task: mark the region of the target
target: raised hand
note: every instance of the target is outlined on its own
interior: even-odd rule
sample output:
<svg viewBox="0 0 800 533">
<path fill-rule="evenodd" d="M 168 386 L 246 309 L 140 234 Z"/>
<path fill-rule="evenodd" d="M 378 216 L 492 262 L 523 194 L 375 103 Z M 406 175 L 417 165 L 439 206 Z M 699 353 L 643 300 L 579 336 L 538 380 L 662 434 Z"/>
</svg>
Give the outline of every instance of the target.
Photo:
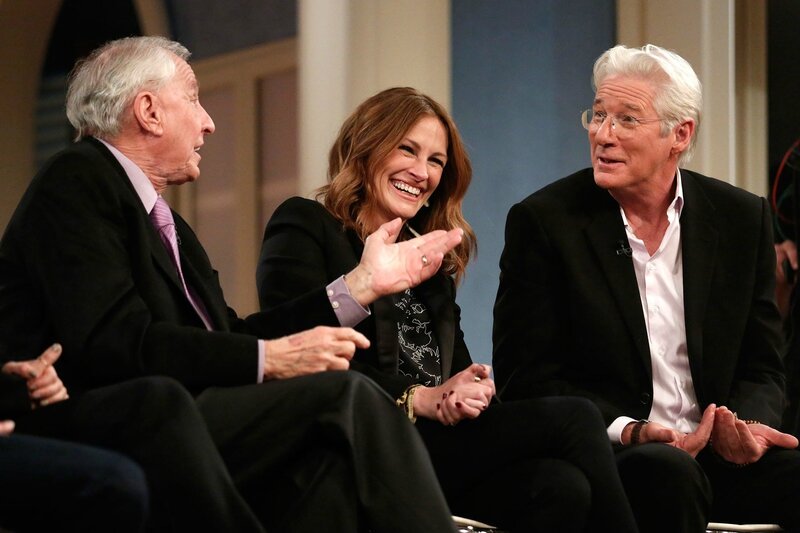
<svg viewBox="0 0 800 533">
<path fill-rule="evenodd" d="M 344 277 L 352 296 L 362 305 L 367 306 L 381 296 L 396 293 L 415 286 L 434 275 L 440 267 L 445 254 L 461 242 L 464 230 L 454 229 L 449 231 L 437 230 L 397 244 L 396 240 L 402 227 L 402 220 L 398 218 L 382 225 L 366 239 L 364 249 L 359 265 Z"/>
<path fill-rule="evenodd" d="M 53 365 L 61 355 L 62 351 L 60 344 L 53 344 L 35 359 L 29 360 L 7 362 L 2 368 L 3 373 L 18 376 L 26 380 L 33 407 L 49 405 L 69 398 L 68 392 L 58 375 Z"/>
<path fill-rule="evenodd" d="M 356 348 L 365 349 L 369 347 L 369 341 L 365 336 L 351 328 L 318 326 L 316 328 L 273 340 L 265 341 L 265 354 L 264 375 L 265 379 L 281 379 L 310 374 L 331 370 L 347 370 Z"/>
</svg>

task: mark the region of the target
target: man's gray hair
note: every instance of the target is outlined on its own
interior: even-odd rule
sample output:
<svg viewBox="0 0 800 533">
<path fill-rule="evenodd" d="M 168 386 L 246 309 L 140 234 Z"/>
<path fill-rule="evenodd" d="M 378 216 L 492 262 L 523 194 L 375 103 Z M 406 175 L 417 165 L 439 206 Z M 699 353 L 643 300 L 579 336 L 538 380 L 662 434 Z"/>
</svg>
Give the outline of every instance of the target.
<svg viewBox="0 0 800 533">
<path fill-rule="evenodd" d="M 695 123 L 695 130 L 689 146 L 680 156 L 679 163 L 684 163 L 689 161 L 694 150 L 699 129 L 702 106 L 702 86 L 695 72 L 689 63 L 676 53 L 648 43 L 640 49 L 618 45 L 608 50 L 599 57 L 595 63 L 593 71 L 592 86 L 596 90 L 606 78 L 614 76 L 623 76 L 643 79 L 653 84 L 656 92 L 653 104 L 659 116 L 662 120 L 661 134 L 666 136 L 674 126 L 687 119 L 693 119 Z"/>
<path fill-rule="evenodd" d="M 173 77 L 176 69 L 174 56 L 187 61 L 191 53 L 181 44 L 162 37 L 146 36 L 142 37 L 129 37 L 109 42 L 94 51 L 86 58 L 78 62 L 70 75 L 66 100 L 67 117 L 77 132 L 76 141 L 86 136 L 93 136 L 104 139 L 112 138 L 120 133 L 123 125 L 124 113 L 137 93 L 143 90 L 157 90 Z"/>
</svg>

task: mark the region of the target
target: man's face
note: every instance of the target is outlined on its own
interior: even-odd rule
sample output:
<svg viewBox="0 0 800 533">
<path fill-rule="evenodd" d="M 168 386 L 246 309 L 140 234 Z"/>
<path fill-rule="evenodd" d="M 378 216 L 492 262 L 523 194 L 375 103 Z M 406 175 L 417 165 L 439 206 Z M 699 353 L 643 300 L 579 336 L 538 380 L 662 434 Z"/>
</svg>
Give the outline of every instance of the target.
<svg viewBox="0 0 800 533">
<path fill-rule="evenodd" d="M 661 135 L 661 123 L 653 105 L 655 90 L 651 83 L 642 79 L 619 76 L 607 78 L 598 86 L 592 109 L 596 116 L 608 115 L 598 129 L 588 131 L 595 182 L 601 187 L 613 191 L 634 191 L 647 189 L 651 186 L 671 182 L 675 172 L 676 159 L 671 152 L 676 139 L 674 129 L 665 136 Z M 633 128 L 627 129 L 611 117 L 642 120 Z"/>
<path fill-rule="evenodd" d="M 199 102 L 199 90 L 196 78 L 191 68 L 185 61 L 175 57 L 176 71 L 172 79 L 156 93 L 163 115 L 163 135 L 159 157 L 157 174 L 169 185 L 179 184 L 196 180 L 200 174 L 199 164 L 201 157 L 198 150 L 204 143 L 204 135 L 213 133 L 215 129 L 214 122 Z"/>
</svg>

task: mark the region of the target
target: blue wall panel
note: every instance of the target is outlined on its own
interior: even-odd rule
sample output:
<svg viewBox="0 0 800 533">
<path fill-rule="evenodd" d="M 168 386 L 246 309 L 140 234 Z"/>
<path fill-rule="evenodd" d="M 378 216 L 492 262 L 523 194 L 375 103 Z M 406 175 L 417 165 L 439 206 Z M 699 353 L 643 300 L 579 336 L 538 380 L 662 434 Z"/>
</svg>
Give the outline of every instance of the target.
<svg viewBox="0 0 800 533">
<path fill-rule="evenodd" d="M 503 245 L 505 217 L 511 205 L 546 184 L 590 164 L 586 134 L 580 124 L 580 111 L 590 106 L 593 95 L 590 84 L 591 69 L 596 57 L 615 43 L 615 0 L 452 0 L 452 105 L 454 117 L 467 144 L 474 167 L 473 181 L 465 202 L 465 214 L 477 233 L 479 250 L 478 258 L 468 268 L 466 279 L 459 289 L 458 301 L 462 308 L 462 325 L 473 360 L 489 364 L 491 357 L 492 308 L 496 294 L 499 271 L 498 262 Z"/>
</svg>

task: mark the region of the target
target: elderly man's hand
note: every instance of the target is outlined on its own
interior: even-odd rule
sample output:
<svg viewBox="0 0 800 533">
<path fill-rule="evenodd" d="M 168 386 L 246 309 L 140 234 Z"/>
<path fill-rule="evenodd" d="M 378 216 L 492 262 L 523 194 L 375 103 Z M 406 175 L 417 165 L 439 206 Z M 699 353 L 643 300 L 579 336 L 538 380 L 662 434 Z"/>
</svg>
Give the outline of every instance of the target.
<svg viewBox="0 0 800 533">
<path fill-rule="evenodd" d="M 8 436 L 14 431 L 15 425 L 13 421 L 9 420 L 0 420 L 0 437 Z"/>
<path fill-rule="evenodd" d="M 310 374 L 331 370 L 347 370 L 356 348 L 367 349 L 370 343 L 365 336 L 351 328 L 318 326 L 316 328 L 274 340 L 264 341 L 266 346 L 265 354 L 264 375 L 265 379 L 281 379 Z"/>
<path fill-rule="evenodd" d="M 62 349 L 59 344 L 53 344 L 34 360 L 12 361 L 3 365 L 2 370 L 5 374 L 18 376 L 26 380 L 33 407 L 40 406 L 46 406 L 69 398 L 68 392 L 58 375 L 53 365 L 61 355 Z"/>
<path fill-rule="evenodd" d="M 746 464 L 758 461 L 768 449 L 774 446 L 785 448 L 794 448 L 798 446 L 798 440 L 794 436 L 781 432 L 762 424 L 747 424 L 744 420 L 739 420 L 737 416 L 723 405 L 717 409 L 712 436 L 712 445 L 714 452 L 727 461 L 737 464 Z"/>
<path fill-rule="evenodd" d="M 700 424 L 693 433 L 684 433 L 654 422 L 647 423 L 642 429 L 639 436 L 639 443 L 658 442 L 667 444 L 683 450 L 695 457 L 707 444 L 711 435 L 714 422 L 716 405 L 710 404 L 704 412 Z M 624 440 L 630 443 L 630 435 L 626 428 Z"/>
<path fill-rule="evenodd" d="M 440 267 L 445 254 L 457 246 L 462 240 L 464 230 L 454 229 L 449 231 L 439 230 L 399 243 L 395 242 L 402 227 L 402 220 L 398 218 L 384 224 L 367 238 L 359 265 L 344 277 L 352 297 L 363 306 L 367 306 L 381 296 L 397 293 L 415 286 L 434 275 Z"/>
</svg>

